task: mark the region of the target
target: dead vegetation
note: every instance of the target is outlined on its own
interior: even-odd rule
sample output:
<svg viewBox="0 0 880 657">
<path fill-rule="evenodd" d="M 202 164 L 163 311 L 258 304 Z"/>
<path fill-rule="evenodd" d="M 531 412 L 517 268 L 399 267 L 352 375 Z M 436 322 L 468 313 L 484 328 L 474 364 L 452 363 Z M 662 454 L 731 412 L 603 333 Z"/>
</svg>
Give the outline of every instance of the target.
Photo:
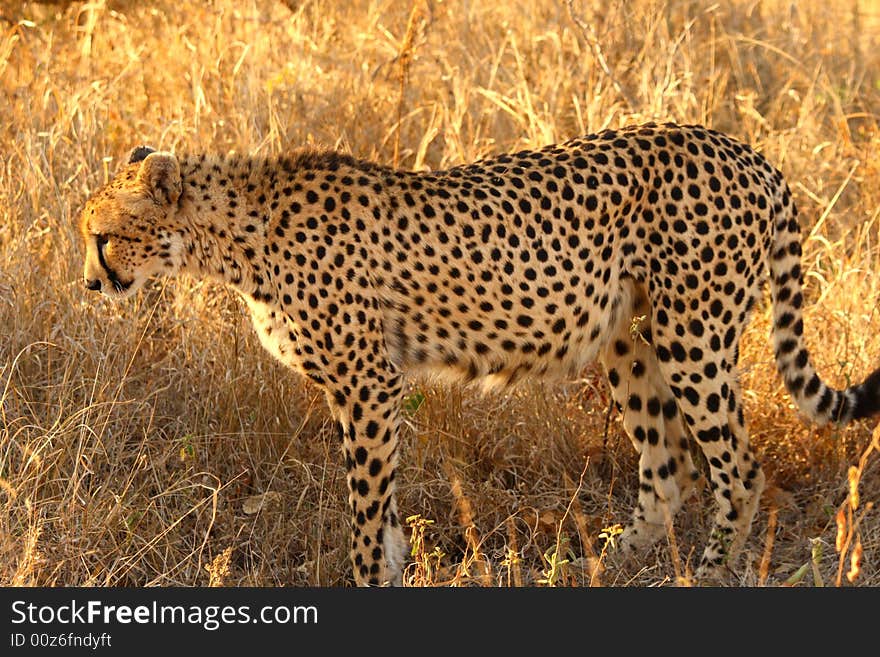
<svg viewBox="0 0 880 657">
<path fill-rule="evenodd" d="M 802 212 L 807 294 L 806 331 L 814 362 L 825 379 L 839 387 L 866 376 L 880 357 L 878 214 L 880 210 L 880 54 L 880 9 L 875 2 L 678 1 L 447 1 L 151 2 L 0 3 L 0 542 L 0 585 L 341 585 L 349 579 L 343 469 L 322 394 L 263 353 L 234 294 L 196 280 L 161 281 L 120 306 L 84 292 L 75 213 L 133 145 L 146 142 L 165 149 L 275 153 L 317 142 L 408 168 L 440 168 L 506 149 L 534 146 L 611 126 L 656 119 L 707 124 L 750 142 L 786 173 Z M 488 396 L 416 382 L 408 402 L 399 504 L 411 517 L 414 556 L 405 578 L 410 585 L 655 585 L 687 583 L 710 526 L 712 499 L 704 489 L 682 509 L 668 538 L 637 565 L 614 566 L 605 551 L 615 523 L 626 522 L 634 502 L 636 460 L 600 377 L 587 370 L 581 380 L 560 385 L 531 384 L 506 395 Z M 869 422 L 842 429 L 817 429 L 801 423 L 772 365 L 767 304 L 758 307 L 741 349 L 743 382 L 754 444 L 770 479 L 741 570 L 729 577 L 729 585 L 880 585 L 880 518 L 877 511 L 880 469 Z"/>
</svg>

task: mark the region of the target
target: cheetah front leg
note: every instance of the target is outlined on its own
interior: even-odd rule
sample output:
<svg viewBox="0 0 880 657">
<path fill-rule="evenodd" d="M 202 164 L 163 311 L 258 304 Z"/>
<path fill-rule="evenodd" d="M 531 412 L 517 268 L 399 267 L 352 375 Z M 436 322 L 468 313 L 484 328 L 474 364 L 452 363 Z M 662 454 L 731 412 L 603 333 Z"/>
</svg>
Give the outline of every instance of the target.
<svg viewBox="0 0 880 657">
<path fill-rule="evenodd" d="M 405 543 L 394 497 L 398 439 L 398 416 L 402 394 L 401 378 L 389 365 L 384 368 L 369 368 L 364 374 L 338 375 L 348 369 L 337 367 L 336 383 L 327 388 L 328 403 L 340 430 L 347 473 L 348 498 L 351 515 L 351 557 L 356 585 L 401 585 Z"/>
</svg>

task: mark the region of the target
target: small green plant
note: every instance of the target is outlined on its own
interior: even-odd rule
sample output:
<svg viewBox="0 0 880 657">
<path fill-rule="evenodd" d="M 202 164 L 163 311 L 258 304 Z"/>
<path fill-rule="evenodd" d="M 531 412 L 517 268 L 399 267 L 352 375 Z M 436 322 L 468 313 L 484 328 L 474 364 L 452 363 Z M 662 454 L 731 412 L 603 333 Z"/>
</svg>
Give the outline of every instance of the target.
<svg viewBox="0 0 880 657">
<path fill-rule="evenodd" d="M 134 511 L 126 516 L 125 515 L 124 521 L 127 529 L 130 533 L 134 532 L 143 516 L 143 512 L 139 511 Z"/>
<path fill-rule="evenodd" d="M 180 445 L 179 456 L 182 461 L 187 461 L 195 458 L 196 452 L 192 434 L 186 434 L 180 438 L 181 447 Z"/>
<path fill-rule="evenodd" d="M 403 412 L 410 417 L 414 416 L 426 399 L 425 395 L 420 391 L 416 391 L 404 397 L 403 404 Z"/>
<path fill-rule="evenodd" d="M 811 555 L 810 560 L 802 565 L 790 576 L 784 582 L 783 586 L 795 586 L 802 582 L 807 573 L 812 569 L 813 585 L 817 587 L 824 587 L 824 580 L 820 571 L 820 567 L 823 554 L 822 543 L 821 539 L 815 538 L 811 538 Z"/>
<path fill-rule="evenodd" d="M 640 340 L 645 344 L 650 346 L 650 344 L 641 332 L 641 325 L 646 319 L 648 315 L 640 315 L 638 316 L 632 316 L 631 323 L 629 331 L 633 342 Z"/>
<path fill-rule="evenodd" d="M 616 541 L 616 537 L 623 533 L 623 527 L 619 524 L 616 524 L 603 528 L 598 537 L 604 540 L 603 547 L 601 553 L 603 557 L 607 553 L 608 549 L 617 549 Z"/>
<path fill-rule="evenodd" d="M 434 524 L 433 520 L 424 518 L 419 514 L 406 517 L 406 523 L 411 528 L 410 540 L 411 548 L 410 555 L 413 560 L 413 567 L 412 583 L 423 586 L 433 584 L 442 560 L 447 555 L 437 546 L 428 552 L 425 541 L 425 530 Z"/>
<path fill-rule="evenodd" d="M 521 562 L 522 561 L 517 551 L 513 547 L 508 547 L 507 549 L 505 558 L 501 562 L 501 566 L 507 569 L 507 586 L 510 587 L 514 581 L 518 586 L 520 582 L 519 570 Z"/>
<path fill-rule="evenodd" d="M 538 579 L 538 583 L 548 586 L 553 587 L 557 586 L 566 579 L 568 567 L 574 557 L 569 547 L 570 539 L 565 534 L 558 536 L 556 543 L 543 553 L 542 559 L 547 567 L 542 571 L 543 577 Z"/>
</svg>

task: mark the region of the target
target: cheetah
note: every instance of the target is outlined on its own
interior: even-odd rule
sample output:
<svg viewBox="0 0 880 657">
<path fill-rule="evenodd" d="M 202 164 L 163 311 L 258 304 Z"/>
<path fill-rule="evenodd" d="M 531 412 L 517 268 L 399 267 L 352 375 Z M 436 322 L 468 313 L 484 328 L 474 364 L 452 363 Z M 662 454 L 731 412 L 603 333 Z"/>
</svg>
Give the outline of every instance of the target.
<svg viewBox="0 0 880 657">
<path fill-rule="evenodd" d="M 792 195 L 780 172 L 751 147 L 712 129 L 694 125 L 644 124 L 585 136 L 535 150 L 522 150 L 431 173 L 398 170 L 329 150 L 304 149 L 276 158 L 174 154 L 138 146 L 116 176 L 85 203 L 80 221 L 85 247 L 84 285 L 117 300 L 129 296 L 154 275 L 184 274 L 216 280 L 234 288 L 245 301 L 264 348 L 323 390 L 339 432 L 347 475 L 351 528 L 350 556 L 356 585 L 401 585 L 405 542 L 394 494 L 404 374 L 433 371 L 456 381 L 503 389 L 526 377 L 561 378 L 576 376 L 587 363 L 600 361 L 638 457 L 639 499 L 618 544 L 625 555 L 643 550 L 664 534 L 665 522 L 681 505 L 698 475 L 689 447 L 692 440 L 704 454 L 716 507 L 713 526 L 696 574 L 705 578 L 730 565 L 749 534 L 765 478 L 749 444 L 737 368 L 739 338 L 767 278 L 772 298 L 775 362 L 790 394 L 804 414 L 819 424 L 870 417 L 880 409 L 880 368 L 860 384 L 838 391 L 823 383 L 811 364 L 804 338 L 800 228 Z"/>
</svg>

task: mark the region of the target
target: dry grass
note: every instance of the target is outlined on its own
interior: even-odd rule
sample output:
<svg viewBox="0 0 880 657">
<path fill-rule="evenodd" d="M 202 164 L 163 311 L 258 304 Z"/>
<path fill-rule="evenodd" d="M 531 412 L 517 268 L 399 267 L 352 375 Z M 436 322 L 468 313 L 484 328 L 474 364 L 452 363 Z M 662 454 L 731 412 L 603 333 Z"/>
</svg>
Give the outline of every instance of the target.
<svg viewBox="0 0 880 657">
<path fill-rule="evenodd" d="M 137 2 L 0 3 L 0 585 L 339 585 L 348 581 L 344 474 L 321 393 L 264 355 L 236 298 L 226 290 L 193 280 L 158 282 L 131 302 L 114 306 L 83 291 L 75 213 L 130 147 L 144 141 L 165 149 L 277 153 L 314 141 L 410 168 L 438 168 L 497 152 L 652 118 L 705 123 L 751 142 L 787 174 L 804 217 L 808 340 L 819 371 L 838 387 L 867 375 L 880 355 L 878 208 L 880 204 L 880 6 L 874 2 L 730 2 L 587 0 L 425 1 Z M 682 510 L 668 539 L 636 566 L 610 567 L 601 530 L 628 518 L 634 500 L 636 460 L 616 414 L 605 429 L 608 398 L 604 384 L 589 370 L 581 381 L 549 387 L 536 383 L 504 396 L 481 397 L 469 391 L 418 385 L 426 401 L 407 419 L 400 496 L 418 547 L 406 581 L 417 584 L 532 585 L 655 585 L 686 582 L 709 529 L 713 501 L 705 488 Z M 871 442 L 870 425 L 818 430 L 800 422 L 772 364 L 767 305 L 758 308 L 742 348 L 743 380 L 754 445 L 766 464 L 770 484 L 734 585 L 849 584 L 852 552 L 861 545 L 860 572 L 852 585 L 880 585 L 880 467 L 876 452 L 859 462 Z M 853 465 L 860 495 L 855 508 L 847 472 Z"/>
</svg>

